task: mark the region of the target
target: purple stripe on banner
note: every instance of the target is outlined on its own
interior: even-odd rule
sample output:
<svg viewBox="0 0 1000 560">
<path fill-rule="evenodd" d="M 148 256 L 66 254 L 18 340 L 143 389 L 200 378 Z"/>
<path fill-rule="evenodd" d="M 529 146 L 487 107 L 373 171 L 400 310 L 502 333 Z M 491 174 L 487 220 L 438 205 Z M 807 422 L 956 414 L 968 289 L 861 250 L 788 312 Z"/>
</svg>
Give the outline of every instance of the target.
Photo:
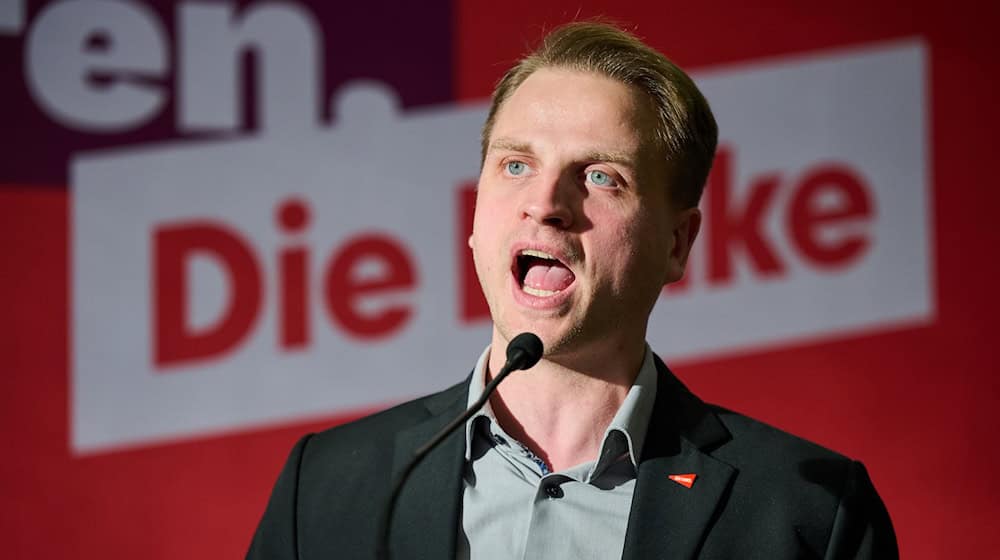
<svg viewBox="0 0 1000 560">
<path fill-rule="evenodd" d="M 341 86 L 355 79 L 373 80 L 394 90 L 403 108 L 447 102 L 453 95 L 451 3 L 445 0 L 412 3 L 372 0 L 361 2 L 166 2 L 32 3 L 14 1 L 22 12 L 17 25 L 0 26 L 0 65 L 7 79 L 0 93 L 3 118 L 5 157 L 0 158 L 0 184 L 63 186 L 68 180 L 68 165 L 74 153 L 177 139 L 240 135 L 254 132 L 290 116 L 305 122 L 331 123 L 337 119 L 328 102 Z"/>
</svg>

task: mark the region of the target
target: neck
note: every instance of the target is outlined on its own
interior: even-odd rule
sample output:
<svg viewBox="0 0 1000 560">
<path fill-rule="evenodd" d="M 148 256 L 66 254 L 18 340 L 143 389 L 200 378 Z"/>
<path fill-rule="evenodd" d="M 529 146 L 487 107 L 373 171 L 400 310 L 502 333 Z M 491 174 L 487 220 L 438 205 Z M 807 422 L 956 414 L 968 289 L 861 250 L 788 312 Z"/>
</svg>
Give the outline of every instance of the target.
<svg viewBox="0 0 1000 560">
<path fill-rule="evenodd" d="M 505 380 L 490 399 L 492 409 L 503 429 L 528 447 L 556 472 L 596 458 L 605 432 L 625 398 L 637 375 L 645 352 L 645 344 L 641 341 L 628 347 L 617 346 L 598 353 L 571 355 L 547 356 L 527 372 L 516 372 Z M 507 341 L 494 332 L 488 372 L 490 376 L 502 368 Z"/>
</svg>

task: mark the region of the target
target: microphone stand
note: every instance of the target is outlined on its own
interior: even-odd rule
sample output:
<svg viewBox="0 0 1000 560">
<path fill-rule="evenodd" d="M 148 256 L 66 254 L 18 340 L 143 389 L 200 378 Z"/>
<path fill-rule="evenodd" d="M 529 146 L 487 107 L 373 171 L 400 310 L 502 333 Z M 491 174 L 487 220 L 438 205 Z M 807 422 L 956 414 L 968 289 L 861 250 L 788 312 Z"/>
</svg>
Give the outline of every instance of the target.
<svg viewBox="0 0 1000 560">
<path fill-rule="evenodd" d="M 514 338 L 508 345 L 506 363 L 497 375 L 488 383 L 475 403 L 443 428 L 429 441 L 417 449 L 413 456 L 396 478 L 394 482 L 387 506 L 380 516 L 378 525 L 377 560 L 390 560 L 389 541 L 392 518 L 401 489 L 415 467 L 423 460 L 426 455 L 449 435 L 483 407 L 496 388 L 511 372 L 522 369 L 528 369 L 537 363 L 543 353 L 541 341 L 533 333 L 522 333 Z"/>
</svg>

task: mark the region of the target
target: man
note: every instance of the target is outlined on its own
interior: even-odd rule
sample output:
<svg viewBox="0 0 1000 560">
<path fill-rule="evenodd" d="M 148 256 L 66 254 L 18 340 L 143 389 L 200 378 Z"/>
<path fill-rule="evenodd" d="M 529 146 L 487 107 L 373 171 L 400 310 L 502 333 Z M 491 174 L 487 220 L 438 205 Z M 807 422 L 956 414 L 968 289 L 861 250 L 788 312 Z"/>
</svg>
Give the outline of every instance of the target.
<svg viewBox="0 0 1000 560">
<path fill-rule="evenodd" d="M 554 30 L 539 49 L 510 69 L 497 87 L 482 137 L 482 164 L 473 231 L 469 243 L 494 323 L 492 341 L 468 380 L 445 391 L 300 441 L 292 452 L 251 545 L 250 558 L 371 558 L 377 548 L 377 516 L 385 508 L 393 477 L 416 449 L 478 397 L 487 380 L 503 366 L 506 344 L 520 332 L 534 332 L 544 341 L 545 355 L 532 369 L 509 376 L 482 412 L 430 454 L 406 482 L 392 520 L 390 550 L 394 558 L 896 558 L 895 537 L 887 514 L 861 464 L 745 417 L 699 401 L 667 369 L 645 344 L 647 320 L 664 284 L 680 279 L 702 218 L 697 206 L 716 148 L 716 125 L 706 101 L 684 72 L 629 34 L 604 24 L 577 23 Z"/>
</svg>

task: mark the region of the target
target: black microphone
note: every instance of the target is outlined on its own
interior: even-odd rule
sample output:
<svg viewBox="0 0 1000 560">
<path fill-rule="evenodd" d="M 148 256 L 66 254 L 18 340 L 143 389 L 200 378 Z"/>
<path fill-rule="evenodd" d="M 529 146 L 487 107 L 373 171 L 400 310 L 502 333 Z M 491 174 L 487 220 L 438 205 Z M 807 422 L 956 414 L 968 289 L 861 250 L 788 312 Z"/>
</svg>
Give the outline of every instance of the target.
<svg viewBox="0 0 1000 560">
<path fill-rule="evenodd" d="M 543 344 L 536 334 L 525 332 L 514 337 L 508 345 L 506 352 L 507 360 L 500 372 L 487 384 L 477 401 L 462 414 L 449 423 L 429 441 L 417 449 L 407 465 L 396 478 L 386 507 L 379 519 L 377 559 L 389 560 L 389 540 L 392 515 L 394 511 L 400 490 L 412 471 L 430 451 L 443 441 L 447 436 L 483 407 L 498 384 L 513 371 L 531 369 L 543 356 Z"/>
</svg>

